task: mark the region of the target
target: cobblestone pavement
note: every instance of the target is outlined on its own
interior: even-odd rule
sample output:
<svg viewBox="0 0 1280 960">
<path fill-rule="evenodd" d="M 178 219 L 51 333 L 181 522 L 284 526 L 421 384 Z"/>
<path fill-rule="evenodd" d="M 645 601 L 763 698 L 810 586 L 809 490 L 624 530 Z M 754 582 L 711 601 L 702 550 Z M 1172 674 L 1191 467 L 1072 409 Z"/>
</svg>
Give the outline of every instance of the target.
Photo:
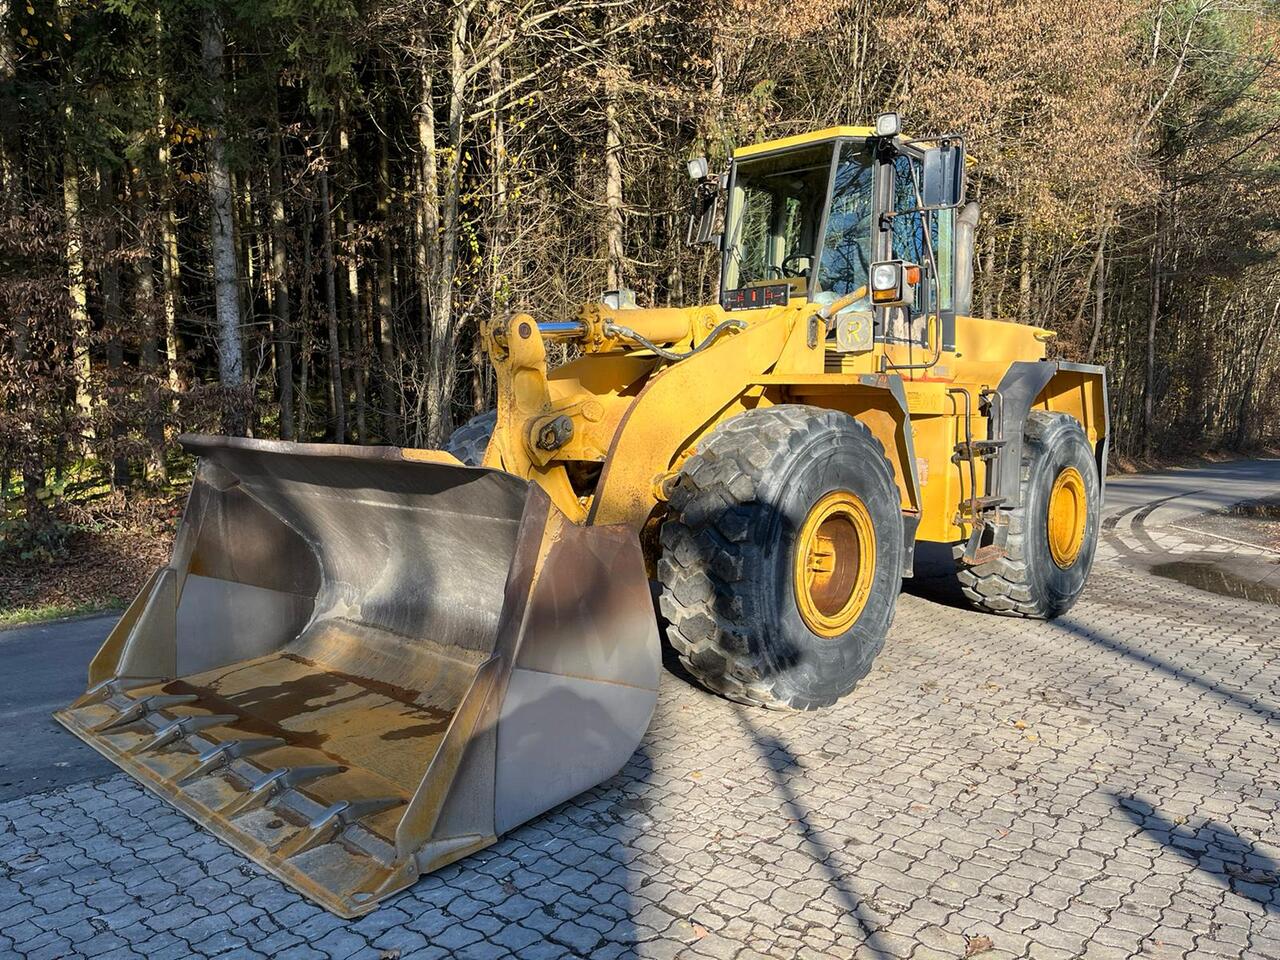
<svg viewBox="0 0 1280 960">
<path fill-rule="evenodd" d="M 945 578 L 923 576 L 900 601 L 891 639 L 868 680 L 836 708 L 808 715 L 741 709 L 667 674 L 650 735 L 620 775 L 465 861 L 429 877 L 362 920 L 343 922 L 306 902 L 121 775 L 0 804 L 0 956 L 45 957 L 496 957 L 1030 957 L 1280 957 L 1280 606 L 1205 592 L 1148 570 L 1171 559 L 1249 559 L 1260 581 L 1280 570 L 1280 554 L 1174 527 L 1151 527 L 1139 508 L 1112 516 L 1086 596 L 1066 617 L 1046 625 L 961 610 Z"/>
</svg>

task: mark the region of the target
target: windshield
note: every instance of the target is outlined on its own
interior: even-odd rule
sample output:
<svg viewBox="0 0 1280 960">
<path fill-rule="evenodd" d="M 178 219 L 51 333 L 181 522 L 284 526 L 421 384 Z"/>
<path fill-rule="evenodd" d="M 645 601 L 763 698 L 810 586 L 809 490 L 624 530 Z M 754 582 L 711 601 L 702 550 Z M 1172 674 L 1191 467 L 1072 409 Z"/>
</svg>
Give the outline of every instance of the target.
<svg viewBox="0 0 1280 960">
<path fill-rule="evenodd" d="M 797 278 L 798 293 L 803 295 L 814 259 L 831 166 L 832 146 L 830 144 L 737 163 L 729 208 L 724 285 L 727 289 Z"/>
<path fill-rule="evenodd" d="M 833 300 L 846 294 L 862 291 L 861 297 L 850 307 L 869 309 L 869 300 L 866 288 L 872 255 L 873 158 L 871 149 L 863 142 L 842 142 L 832 193 L 831 206 L 825 233 L 815 300 Z"/>
<path fill-rule="evenodd" d="M 839 150 L 825 231 L 822 224 L 832 166 L 832 145 L 824 144 L 738 163 L 729 202 L 724 283 L 726 289 L 789 281 L 795 294 L 825 302 L 866 287 L 872 254 L 874 161 L 871 148 L 862 141 L 842 141 L 833 147 Z M 866 291 L 852 309 L 870 309 Z M 810 287 L 816 265 L 816 282 Z"/>
</svg>

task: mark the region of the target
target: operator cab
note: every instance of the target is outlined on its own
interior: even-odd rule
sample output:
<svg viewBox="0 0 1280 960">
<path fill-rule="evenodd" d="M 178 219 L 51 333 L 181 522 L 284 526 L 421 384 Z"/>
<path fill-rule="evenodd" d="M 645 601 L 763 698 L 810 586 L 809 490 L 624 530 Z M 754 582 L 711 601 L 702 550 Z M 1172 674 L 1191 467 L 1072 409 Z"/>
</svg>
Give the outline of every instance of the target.
<svg viewBox="0 0 1280 960">
<path fill-rule="evenodd" d="M 910 141 L 898 135 L 896 114 L 879 117 L 876 127 L 838 127 L 736 150 L 726 177 L 702 177 L 719 201 L 723 190 L 723 233 L 714 235 L 710 224 L 718 205 L 706 191 L 695 231 L 702 242 L 719 242 L 722 255 L 720 302 L 728 311 L 780 305 L 798 297 L 826 305 L 854 294 L 854 301 L 840 309 L 840 318 L 862 315 L 872 321 L 876 340 L 926 344 L 929 316 L 938 315 L 945 347 L 954 339 L 956 256 L 956 209 L 963 200 L 963 142 L 955 136 L 926 142 Z M 871 293 L 873 264 L 892 261 L 909 266 L 909 288 L 891 304 Z"/>
</svg>

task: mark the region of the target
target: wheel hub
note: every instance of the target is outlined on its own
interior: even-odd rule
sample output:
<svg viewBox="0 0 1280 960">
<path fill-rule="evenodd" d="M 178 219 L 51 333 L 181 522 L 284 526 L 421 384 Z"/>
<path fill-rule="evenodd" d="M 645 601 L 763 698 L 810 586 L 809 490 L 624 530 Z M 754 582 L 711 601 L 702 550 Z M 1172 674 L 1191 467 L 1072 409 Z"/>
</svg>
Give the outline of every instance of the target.
<svg viewBox="0 0 1280 960">
<path fill-rule="evenodd" d="M 861 499 L 850 491 L 834 491 L 822 497 L 811 509 L 797 538 L 794 565 L 794 588 L 798 609 L 807 626 L 819 637 L 833 638 L 846 632 L 860 616 L 870 594 L 875 568 L 875 533 L 869 512 Z"/>
<path fill-rule="evenodd" d="M 1047 537 L 1051 556 L 1059 568 L 1067 569 L 1073 565 L 1079 554 L 1085 538 L 1087 515 L 1087 499 L 1083 477 L 1075 467 L 1067 467 L 1057 475 L 1050 494 L 1047 517 Z"/>
</svg>

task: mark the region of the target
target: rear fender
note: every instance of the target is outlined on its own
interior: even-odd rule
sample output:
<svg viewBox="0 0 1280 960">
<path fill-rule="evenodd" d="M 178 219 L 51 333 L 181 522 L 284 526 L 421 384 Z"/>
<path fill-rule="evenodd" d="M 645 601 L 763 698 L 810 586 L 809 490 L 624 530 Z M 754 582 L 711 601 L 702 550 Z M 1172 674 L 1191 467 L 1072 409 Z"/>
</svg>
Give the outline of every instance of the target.
<svg viewBox="0 0 1280 960">
<path fill-rule="evenodd" d="M 1066 413 L 1080 422 L 1093 448 L 1101 487 L 1105 494 L 1105 479 L 1110 437 L 1106 372 L 1102 366 L 1062 361 L 1018 361 L 1011 365 L 996 390 L 997 408 L 991 412 L 998 425 L 998 436 L 1007 441 L 999 453 L 994 494 L 1005 498 L 1004 507 L 1012 509 L 1021 505 L 1021 466 L 1024 428 L 1027 417 L 1033 409 Z"/>
</svg>

